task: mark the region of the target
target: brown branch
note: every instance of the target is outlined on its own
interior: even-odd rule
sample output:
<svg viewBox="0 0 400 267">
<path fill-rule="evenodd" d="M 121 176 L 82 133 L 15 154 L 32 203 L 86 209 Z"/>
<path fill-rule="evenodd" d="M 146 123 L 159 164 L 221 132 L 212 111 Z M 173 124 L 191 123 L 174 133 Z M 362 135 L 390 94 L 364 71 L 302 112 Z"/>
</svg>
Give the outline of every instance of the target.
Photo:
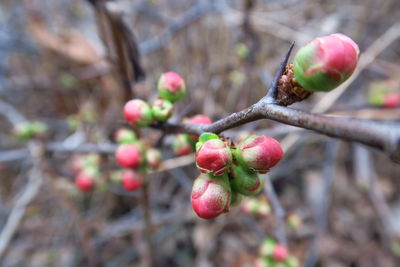
<svg viewBox="0 0 400 267">
<path fill-rule="evenodd" d="M 349 118 L 335 118 L 289 108 L 274 104 L 278 85 L 277 78 L 282 74 L 293 47 L 292 43 L 282 62 L 272 85 L 268 92 L 268 94 L 255 104 L 241 111 L 232 114 L 209 125 L 197 126 L 199 125 L 184 124 L 162 123 L 156 125 L 152 125 L 153 128 L 161 129 L 168 133 L 176 133 L 183 132 L 195 134 L 200 134 L 203 132 L 209 132 L 220 133 L 224 131 L 244 124 L 250 122 L 262 119 L 269 119 L 290 125 L 314 131 L 329 136 L 349 141 L 358 142 L 383 151 L 390 156 L 393 161 L 400 162 L 400 124 L 393 122 L 379 122 L 375 121 Z"/>
</svg>

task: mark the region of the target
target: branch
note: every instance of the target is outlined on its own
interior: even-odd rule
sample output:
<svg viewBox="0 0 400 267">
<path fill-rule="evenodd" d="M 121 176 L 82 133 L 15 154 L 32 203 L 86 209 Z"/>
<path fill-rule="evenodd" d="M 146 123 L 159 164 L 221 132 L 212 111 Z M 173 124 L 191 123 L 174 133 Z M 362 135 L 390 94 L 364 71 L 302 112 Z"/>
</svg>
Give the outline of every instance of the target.
<svg viewBox="0 0 400 267">
<path fill-rule="evenodd" d="M 17 200 L 0 234 L 0 261 L 4 254 L 18 227 L 25 213 L 27 207 L 35 197 L 38 193 L 41 186 L 43 182 L 43 176 L 42 172 L 40 168 L 40 158 L 37 145 L 33 143 L 29 143 L 29 151 L 31 152 L 33 163 L 33 165 L 30 171 L 28 183 L 20 196 Z"/>
<path fill-rule="evenodd" d="M 167 27 L 160 35 L 153 38 L 149 40 L 139 44 L 139 50 L 142 55 L 150 54 L 158 50 L 166 44 L 172 39 L 174 34 L 192 23 L 196 21 L 209 11 L 213 10 L 214 5 L 213 5 L 212 1 L 199 1 L 199 3 L 190 8 L 186 11 L 179 17 L 169 25 Z"/>
<path fill-rule="evenodd" d="M 285 107 L 274 104 L 279 78 L 285 67 L 294 44 L 292 44 L 282 61 L 281 65 L 266 97 L 264 97 L 255 104 L 241 111 L 232 114 L 209 125 L 202 126 L 189 124 L 169 123 L 161 123 L 151 126 L 169 133 L 177 133 L 182 132 L 194 134 L 199 134 L 206 132 L 220 133 L 224 131 L 244 124 L 250 122 L 262 119 L 269 119 L 290 125 L 314 131 L 329 136 L 349 141 L 358 142 L 383 151 L 390 156 L 393 161 L 400 162 L 400 124 L 393 122 L 379 122 L 367 120 L 348 118 L 337 118 L 315 114 Z"/>
<path fill-rule="evenodd" d="M 285 226 L 286 228 L 285 215 L 285 211 L 283 208 L 273 187 L 273 185 L 269 178 L 266 178 L 265 181 L 264 191 L 267 196 L 269 201 L 270 201 L 277 219 L 276 232 L 277 239 L 279 243 L 285 246 L 287 246 L 287 236 Z"/>
</svg>

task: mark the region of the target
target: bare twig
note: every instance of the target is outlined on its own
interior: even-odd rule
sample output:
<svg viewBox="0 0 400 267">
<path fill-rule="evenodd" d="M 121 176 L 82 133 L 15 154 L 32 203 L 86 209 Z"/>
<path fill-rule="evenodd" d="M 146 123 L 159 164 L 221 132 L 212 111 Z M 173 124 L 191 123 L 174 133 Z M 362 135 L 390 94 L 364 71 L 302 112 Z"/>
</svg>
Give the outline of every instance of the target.
<svg viewBox="0 0 400 267">
<path fill-rule="evenodd" d="M 332 187 L 334 176 L 335 166 L 334 162 L 337 155 L 339 145 L 339 141 L 332 141 L 327 144 L 326 148 L 324 166 L 322 174 L 322 184 L 318 186 L 323 187 L 319 190 L 317 195 L 313 190 L 314 195 L 312 196 L 311 200 L 316 200 L 310 203 L 314 210 L 314 216 L 318 229 L 310 246 L 308 251 L 306 260 L 304 266 L 310 267 L 314 267 L 316 265 L 318 257 L 318 248 L 322 237 L 326 230 L 328 218 L 327 219 L 328 212 L 328 208 L 329 198 Z"/>
<path fill-rule="evenodd" d="M 14 207 L 9 215 L 6 223 L 2 229 L 0 236 L 0 261 L 3 256 L 19 225 L 25 213 L 27 207 L 36 196 L 43 182 L 43 176 L 42 172 L 40 168 L 40 150 L 39 145 L 31 142 L 28 146 L 30 152 L 32 156 L 33 165 L 29 173 L 29 179 L 27 184 L 24 190 L 20 196 L 17 200 Z"/>
<path fill-rule="evenodd" d="M 277 219 L 276 228 L 276 233 L 277 239 L 279 243 L 285 246 L 287 246 L 287 239 L 285 217 L 285 211 L 282 206 L 274 189 L 272 183 L 268 177 L 265 180 L 265 182 L 264 191 L 272 205 L 276 219 Z"/>
<path fill-rule="evenodd" d="M 318 113 L 322 113 L 328 111 L 339 97 L 341 96 L 360 74 L 361 72 L 369 66 L 369 64 L 373 62 L 379 54 L 383 51 L 391 44 L 400 37 L 400 23 L 397 23 L 389 28 L 386 32 L 377 39 L 370 46 L 365 52 L 361 54 L 357 68 L 351 77 L 344 83 L 334 90 L 328 93 L 316 104 L 312 110 L 312 112 Z M 288 151 L 292 146 L 301 136 L 297 134 L 291 134 L 281 141 L 282 145 L 285 151 Z"/>
<path fill-rule="evenodd" d="M 170 24 L 167 27 L 160 35 L 153 38 L 140 44 L 139 46 L 139 50 L 142 55 L 146 55 L 154 52 L 158 50 L 166 44 L 173 38 L 174 34 L 196 21 L 209 11 L 213 10 L 213 6 L 212 1 L 206 0 L 208 1 L 199 1 L 199 3 L 190 8 L 181 15 L 174 21 Z"/>
</svg>

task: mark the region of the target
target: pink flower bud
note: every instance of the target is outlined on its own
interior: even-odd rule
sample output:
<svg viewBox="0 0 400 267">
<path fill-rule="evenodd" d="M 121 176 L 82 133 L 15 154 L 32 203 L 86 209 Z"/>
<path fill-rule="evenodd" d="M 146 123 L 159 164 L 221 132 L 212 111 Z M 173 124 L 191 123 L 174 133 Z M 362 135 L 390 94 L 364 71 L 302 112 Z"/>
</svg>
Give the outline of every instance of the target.
<svg viewBox="0 0 400 267">
<path fill-rule="evenodd" d="M 178 74 L 174 72 L 167 72 L 162 74 L 159 80 L 158 85 L 158 91 L 160 98 L 168 100 L 172 102 L 174 102 L 180 99 L 185 95 L 186 91 L 185 83 L 181 76 Z"/>
<path fill-rule="evenodd" d="M 134 191 L 142 186 L 142 177 L 139 173 L 132 170 L 126 169 L 128 170 L 124 170 L 122 174 L 122 183 L 126 191 Z"/>
<path fill-rule="evenodd" d="M 212 124 L 212 120 L 207 116 L 203 115 L 195 115 L 194 117 L 188 118 L 183 121 L 184 123 L 188 123 L 198 125 L 207 125 Z M 196 140 L 200 137 L 197 135 L 189 135 L 195 140 Z"/>
<path fill-rule="evenodd" d="M 125 128 L 121 128 L 117 130 L 115 134 L 115 141 L 119 144 L 130 144 L 136 141 L 137 140 L 136 135 L 133 131 Z"/>
<path fill-rule="evenodd" d="M 137 145 L 133 144 L 123 144 L 118 147 L 116 153 L 117 162 L 123 167 L 130 168 L 138 168 L 141 163 L 141 153 L 140 149 Z"/>
<path fill-rule="evenodd" d="M 247 167 L 260 173 L 266 173 L 269 169 L 273 167 L 282 159 L 283 155 L 283 151 L 281 147 L 279 142 L 271 137 L 263 136 L 252 135 L 247 138 L 242 142 L 238 146 L 235 155 L 238 161 L 243 165 L 247 166 Z"/>
<path fill-rule="evenodd" d="M 400 106 L 400 94 L 393 93 L 389 93 L 385 95 L 383 101 L 383 106 L 389 108 L 394 108 Z"/>
<path fill-rule="evenodd" d="M 256 195 L 262 190 L 263 184 L 260 178 L 257 173 L 246 168 L 240 165 L 232 165 L 231 172 L 232 180 L 230 180 L 231 184 L 233 190 L 241 194 L 248 196 Z"/>
<path fill-rule="evenodd" d="M 127 102 L 124 107 L 124 117 L 126 121 L 134 126 L 136 126 L 141 127 L 150 125 L 152 122 L 152 112 L 150 107 L 147 103 L 142 100 L 138 99 L 134 99 Z"/>
<path fill-rule="evenodd" d="M 288 256 L 288 252 L 286 247 L 282 245 L 278 244 L 279 245 L 276 245 L 273 252 L 272 257 L 274 260 L 279 262 L 284 261 L 286 260 Z"/>
<path fill-rule="evenodd" d="M 356 43 L 346 35 L 340 34 L 333 34 L 324 37 L 316 38 L 305 46 L 300 49 L 296 55 L 294 62 L 294 74 L 297 82 L 305 89 L 309 91 L 329 91 L 335 88 L 349 78 L 356 68 L 359 54 L 359 49 Z"/>
<path fill-rule="evenodd" d="M 152 148 L 151 148 L 146 151 L 146 160 L 150 168 L 155 169 L 157 169 L 159 166 L 161 162 L 162 158 L 161 152 L 159 150 Z"/>
<path fill-rule="evenodd" d="M 207 125 L 212 124 L 212 120 L 207 116 L 203 115 L 196 115 L 186 120 L 185 122 L 198 125 Z"/>
<path fill-rule="evenodd" d="M 214 177 L 207 175 L 201 174 L 194 182 L 191 197 L 191 201 L 193 209 L 198 216 L 204 219 L 209 219 L 214 218 L 218 216 L 223 213 L 228 211 L 231 196 L 231 192 L 227 175 L 225 175 L 218 177 Z"/>
<path fill-rule="evenodd" d="M 75 180 L 75 184 L 80 190 L 84 192 L 88 192 L 92 190 L 94 187 L 94 180 L 91 176 L 84 172 L 81 173 L 76 176 Z"/>
<path fill-rule="evenodd" d="M 165 121 L 169 119 L 173 113 L 174 108 L 172 103 L 170 101 L 163 99 L 158 99 L 153 103 L 152 108 L 152 114 L 155 119 L 159 121 Z"/>
<path fill-rule="evenodd" d="M 196 153 L 196 164 L 199 169 L 202 173 L 208 173 L 217 176 L 222 175 L 225 171 L 231 162 L 232 158 L 231 152 L 229 148 L 226 143 L 219 139 L 212 139 L 203 143 L 199 148 Z"/>
<path fill-rule="evenodd" d="M 175 154 L 179 156 L 181 156 L 189 154 L 193 152 L 194 152 L 194 142 L 196 142 L 192 140 L 189 135 L 185 134 L 178 134 L 173 140 L 172 144 L 172 148 Z"/>
</svg>

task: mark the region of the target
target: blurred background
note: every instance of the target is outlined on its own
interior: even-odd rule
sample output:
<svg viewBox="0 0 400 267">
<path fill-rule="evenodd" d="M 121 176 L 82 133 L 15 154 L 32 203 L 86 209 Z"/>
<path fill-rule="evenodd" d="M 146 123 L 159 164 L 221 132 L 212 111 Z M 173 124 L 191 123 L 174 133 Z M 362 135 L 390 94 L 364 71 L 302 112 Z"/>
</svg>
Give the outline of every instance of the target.
<svg viewBox="0 0 400 267">
<path fill-rule="evenodd" d="M 326 1 L 298 0 L 142 0 L 130 1 L 38 0 L 24 1 L 2 0 L 0 4 L 0 210 L 0 266 L 253 266 L 261 243 L 266 238 L 286 240 L 289 252 L 303 266 L 400 266 L 400 167 L 383 154 L 363 146 L 338 140 L 267 120 L 258 121 L 224 132 L 226 136 L 238 141 L 250 132 L 272 136 L 280 141 L 285 151 L 284 160 L 267 175 L 273 186 L 278 202 L 271 203 L 271 196 L 256 198 L 265 205 L 261 213 L 246 208 L 247 201 L 216 219 L 207 221 L 196 217 L 189 202 L 193 179 L 198 175 L 193 156 L 175 156 L 170 146 L 176 136 L 166 135 L 156 129 L 142 129 L 142 138 L 160 149 L 165 160 L 159 169 L 148 176 L 147 194 L 125 191 L 122 186 L 111 182 L 112 173 L 119 169 L 114 157 L 116 129 L 124 125 L 122 107 L 132 96 L 152 101 L 157 97 L 156 82 L 163 72 L 174 71 L 182 75 L 187 85 L 187 96 L 175 105 L 175 121 L 198 114 L 207 115 L 214 121 L 249 106 L 264 96 L 282 57 L 294 40 L 296 50 L 315 37 L 340 32 L 349 36 L 358 43 L 361 51 L 359 66 L 348 83 L 327 94 L 317 93 L 305 101 L 293 105 L 294 108 L 337 116 L 382 120 L 400 120 L 400 2 L 396 0 L 336 0 Z M 92 193 L 82 193 L 74 187 L 73 159 L 89 153 L 99 155 L 100 183 Z M 26 142 L 16 139 L 16 126 L 26 120 L 43 122 L 48 130 L 33 141 Z"/>
</svg>

